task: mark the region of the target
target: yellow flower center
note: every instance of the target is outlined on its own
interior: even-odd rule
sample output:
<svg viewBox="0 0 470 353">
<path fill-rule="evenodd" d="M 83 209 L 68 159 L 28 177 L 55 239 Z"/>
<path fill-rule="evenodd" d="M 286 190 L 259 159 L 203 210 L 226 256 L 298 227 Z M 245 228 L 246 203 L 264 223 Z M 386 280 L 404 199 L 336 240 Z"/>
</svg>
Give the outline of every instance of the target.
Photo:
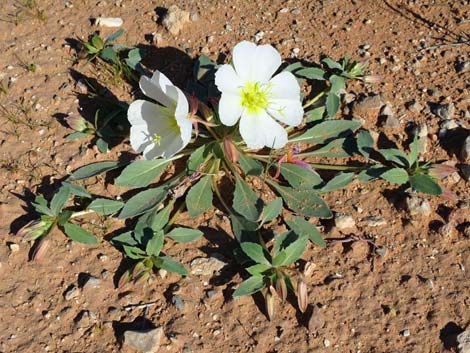
<svg viewBox="0 0 470 353">
<path fill-rule="evenodd" d="M 258 82 L 254 83 L 249 82 L 240 90 L 241 96 L 241 105 L 250 113 L 256 113 L 260 110 L 265 109 L 268 105 L 268 99 L 267 88 L 263 88 Z"/>
<path fill-rule="evenodd" d="M 160 146 L 161 140 L 161 136 L 155 133 L 153 138 L 152 142 L 158 145 L 159 146 Z"/>
</svg>

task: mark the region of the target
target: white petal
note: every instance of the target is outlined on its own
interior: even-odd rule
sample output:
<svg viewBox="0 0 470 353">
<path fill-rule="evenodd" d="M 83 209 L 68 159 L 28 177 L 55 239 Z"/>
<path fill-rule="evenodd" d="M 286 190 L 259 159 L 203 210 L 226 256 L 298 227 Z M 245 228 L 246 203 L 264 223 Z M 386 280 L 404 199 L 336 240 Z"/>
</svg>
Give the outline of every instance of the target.
<svg viewBox="0 0 470 353">
<path fill-rule="evenodd" d="M 301 101 L 298 99 L 275 99 L 269 101 L 268 110 L 267 108 L 268 114 L 285 124 L 292 126 L 296 126 L 301 123 L 303 118 L 304 112 Z"/>
<path fill-rule="evenodd" d="M 257 82 L 266 83 L 270 80 L 272 76 L 280 66 L 282 61 L 279 52 L 275 48 L 270 45 L 262 45 L 257 47 L 254 59 L 252 63 L 252 69 L 251 73 L 253 81 Z"/>
<path fill-rule="evenodd" d="M 247 146 L 252 149 L 258 149 L 264 147 L 274 148 L 275 149 L 283 147 L 288 141 L 287 133 L 281 125 L 280 125 L 263 110 L 262 110 L 257 114 L 249 114 L 246 112 L 243 113 L 240 121 L 240 133 Z"/>
<path fill-rule="evenodd" d="M 233 50 L 233 62 L 235 70 L 238 76 L 243 82 L 252 80 L 251 75 L 252 69 L 252 65 L 255 59 L 255 55 L 257 46 L 253 43 L 246 41 L 242 41 L 235 46 Z"/>
<path fill-rule="evenodd" d="M 168 87 L 172 87 L 173 85 L 169 79 L 165 75 L 158 71 L 155 71 L 151 79 L 145 76 L 141 76 L 139 83 L 141 89 L 143 93 L 147 96 L 168 107 L 170 107 L 175 104 L 175 99 L 168 94 Z"/>
<path fill-rule="evenodd" d="M 215 83 L 219 91 L 224 92 L 237 93 L 240 89 L 242 85 L 240 79 L 237 75 L 232 65 L 222 65 L 215 74 Z"/>
<path fill-rule="evenodd" d="M 268 84 L 269 88 L 270 98 L 288 99 L 288 98 L 300 100 L 300 87 L 295 77 L 292 73 L 284 71 L 280 73 L 271 79 Z"/>
<path fill-rule="evenodd" d="M 177 98 L 177 103 L 175 111 L 175 117 L 178 125 L 180 129 L 180 133 L 183 144 L 183 148 L 190 142 L 192 133 L 192 121 L 188 118 L 189 110 L 189 104 L 185 95 L 178 87 L 172 85 L 172 88 L 169 88 L 169 93 L 174 94 Z M 170 92 L 174 90 L 174 93 Z"/>
<path fill-rule="evenodd" d="M 237 94 L 226 93 L 222 93 L 221 99 L 220 99 L 218 108 L 220 121 L 227 126 L 232 126 L 236 124 L 242 114 L 243 108 L 241 105 L 241 97 Z"/>
<path fill-rule="evenodd" d="M 184 148 L 184 146 L 180 136 L 177 134 L 170 134 L 162 138 L 159 145 L 154 143 L 146 147 L 143 154 L 144 158 L 148 160 L 158 158 L 158 157 L 169 158 L 171 157 Z"/>
</svg>

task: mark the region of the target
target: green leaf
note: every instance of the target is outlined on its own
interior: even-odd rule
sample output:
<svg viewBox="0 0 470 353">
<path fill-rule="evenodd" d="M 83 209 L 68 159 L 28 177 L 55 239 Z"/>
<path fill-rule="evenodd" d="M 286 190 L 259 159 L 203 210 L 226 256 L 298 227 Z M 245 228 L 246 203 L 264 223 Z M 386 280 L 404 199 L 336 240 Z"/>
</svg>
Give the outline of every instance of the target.
<svg viewBox="0 0 470 353">
<path fill-rule="evenodd" d="M 270 261 L 266 258 L 265 253 L 265 251 L 261 245 L 251 242 L 242 242 L 240 245 L 244 253 L 257 263 L 266 265 L 271 266 L 271 265 Z"/>
<path fill-rule="evenodd" d="M 133 187 L 143 187 L 147 186 L 165 170 L 168 164 L 172 159 L 156 159 L 152 160 L 143 160 L 135 161 L 127 166 L 121 173 L 119 177 L 115 179 L 116 186 Z"/>
<path fill-rule="evenodd" d="M 147 221 L 147 225 L 154 231 L 157 231 L 163 229 L 168 222 L 169 220 L 170 214 L 173 208 L 174 204 L 174 202 L 170 202 L 166 207 L 158 212 L 155 210 L 149 217 Z"/>
<path fill-rule="evenodd" d="M 328 116 L 329 117 L 331 118 L 335 116 L 339 109 L 340 102 L 340 98 L 338 96 L 335 92 L 329 92 L 327 96 L 326 103 L 326 108 Z"/>
<path fill-rule="evenodd" d="M 237 216 L 232 214 L 230 217 L 231 221 L 232 230 L 235 237 L 239 242 L 246 241 L 258 238 L 256 232 L 258 228 L 258 224 L 256 222 L 250 221 L 242 217 Z"/>
<path fill-rule="evenodd" d="M 124 219 L 131 218 L 149 211 L 160 204 L 168 194 L 168 189 L 164 186 L 160 186 L 162 187 L 153 188 L 142 191 L 132 197 L 128 200 L 117 218 Z"/>
<path fill-rule="evenodd" d="M 154 233 L 153 237 L 147 242 L 146 249 L 145 251 L 147 255 L 152 256 L 158 256 L 160 253 L 163 247 L 164 241 L 164 236 L 163 231 L 159 231 Z"/>
<path fill-rule="evenodd" d="M 233 207 L 239 214 L 243 216 L 250 221 L 254 221 L 258 220 L 262 210 L 263 205 L 262 201 L 258 196 L 244 180 L 236 174 L 236 183 L 234 193 L 233 203 Z"/>
<path fill-rule="evenodd" d="M 146 253 L 141 249 L 137 247 L 133 246 L 123 245 L 123 249 L 126 255 L 130 258 L 136 260 L 142 259 L 148 257 Z"/>
<path fill-rule="evenodd" d="M 112 238 L 110 242 L 115 246 L 122 246 L 126 245 L 129 246 L 133 246 L 138 245 L 138 243 L 135 238 L 133 232 L 134 231 L 128 231 Z"/>
<path fill-rule="evenodd" d="M 98 239 L 93 235 L 79 226 L 75 224 L 71 223 L 64 223 L 63 227 L 65 234 L 69 237 L 74 241 L 85 244 L 90 245 L 98 244 Z"/>
<path fill-rule="evenodd" d="M 204 162 L 206 151 L 206 145 L 203 145 L 195 150 L 190 156 L 188 159 L 187 164 L 187 174 L 190 175 L 198 171 L 199 166 Z"/>
<path fill-rule="evenodd" d="M 305 133 L 298 137 L 291 139 L 290 142 L 307 142 L 313 144 L 323 144 L 328 142 L 329 140 L 338 138 L 346 135 L 350 135 L 354 131 L 358 129 L 361 125 L 360 121 L 350 120 L 327 120 L 316 125 L 309 129 Z"/>
<path fill-rule="evenodd" d="M 343 68 L 341 64 L 328 57 L 327 57 L 322 60 L 323 64 L 324 63 L 331 69 L 335 69 L 343 71 Z"/>
<path fill-rule="evenodd" d="M 356 173 L 347 173 L 341 172 L 332 179 L 324 186 L 321 188 L 321 192 L 327 192 L 340 189 L 345 187 L 354 180 L 355 174 Z"/>
<path fill-rule="evenodd" d="M 97 35 L 95 33 L 91 39 L 91 43 L 96 49 L 100 50 L 104 47 L 104 43 L 102 39 Z"/>
<path fill-rule="evenodd" d="M 118 161 L 104 161 L 102 162 L 98 162 L 86 165 L 80 168 L 73 172 L 71 176 L 66 181 L 75 181 L 84 179 L 92 177 L 106 172 L 120 167 L 123 165 Z"/>
<path fill-rule="evenodd" d="M 350 153 L 346 152 L 346 138 L 339 138 L 333 140 L 327 144 L 322 147 L 312 151 L 308 152 L 308 157 L 319 157 L 336 158 L 340 158 L 347 157 L 351 155 Z"/>
<path fill-rule="evenodd" d="M 306 122 L 309 123 L 320 120 L 323 118 L 324 113 L 326 109 L 325 106 L 321 106 L 316 108 L 315 108 L 305 113 L 306 117 Z"/>
<path fill-rule="evenodd" d="M 107 142 L 103 139 L 102 138 L 98 138 L 96 142 L 96 145 L 98 149 L 101 153 L 107 153 L 109 151 L 108 146 L 108 142 Z"/>
<path fill-rule="evenodd" d="M 300 217 L 295 217 L 290 220 L 285 221 L 290 229 L 300 236 L 307 236 L 312 242 L 321 247 L 325 247 L 326 243 L 317 227 L 313 224 Z"/>
<path fill-rule="evenodd" d="M 115 213 L 119 211 L 124 205 L 125 204 L 121 201 L 114 200 L 110 199 L 99 198 L 94 200 L 89 204 L 87 208 L 101 214 L 106 215 L 110 215 Z"/>
<path fill-rule="evenodd" d="M 251 276 L 246 280 L 240 284 L 240 285 L 235 291 L 233 294 L 234 299 L 235 298 L 246 295 L 250 295 L 255 293 L 259 291 L 265 287 L 265 283 L 263 277 L 259 276 Z"/>
<path fill-rule="evenodd" d="M 108 43 L 116 40 L 117 39 L 124 33 L 124 28 L 123 30 L 122 28 L 110 35 L 105 39 L 105 43 Z"/>
<path fill-rule="evenodd" d="M 241 168 L 245 174 L 247 176 L 251 175 L 255 175 L 257 176 L 262 174 L 263 170 L 264 169 L 262 164 L 258 161 L 248 156 L 243 153 L 240 153 L 238 162 Z"/>
<path fill-rule="evenodd" d="M 102 50 L 99 55 L 103 60 L 114 63 L 118 63 L 119 60 L 118 57 L 117 53 L 111 47 L 107 47 Z"/>
<path fill-rule="evenodd" d="M 344 77 L 335 75 L 332 75 L 329 79 L 329 80 L 331 83 L 330 92 L 337 94 L 340 90 L 345 88 L 346 80 Z"/>
<path fill-rule="evenodd" d="M 213 194 L 211 186 L 212 176 L 206 175 L 199 180 L 195 185 L 191 187 L 186 197 L 186 204 L 190 218 L 194 218 L 202 214 L 208 210 L 212 206 L 213 198 Z"/>
<path fill-rule="evenodd" d="M 317 194 L 314 190 L 297 190 L 289 187 L 285 187 L 272 183 L 272 184 L 286 203 L 289 208 L 295 212 L 306 217 L 332 218 L 332 213 L 327 205 Z"/>
<path fill-rule="evenodd" d="M 50 203 L 50 208 L 53 213 L 55 216 L 59 215 L 59 214 L 64 206 L 68 200 L 70 195 L 70 191 L 68 187 L 66 186 L 62 186 L 57 193 L 55 193 Z"/>
<path fill-rule="evenodd" d="M 426 174 L 416 174 L 409 177 L 410 184 L 413 189 L 420 192 L 432 195 L 438 195 L 442 194 L 442 188 L 435 182 L 433 178 Z"/>
<path fill-rule="evenodd" d="M 408 156 L 408 163 L 410 167 L 414 165 L 418 159 L 419 153 L 419 140 L 417 134 L 413 136 L 415 137 L 414 138 L 413 141 L 410 146 L 410 153 Z"/>
<path fill-rule="evenodd" d="M 356 138 L 358 150 L 364 157 L 369 158 L 371 153 L 374 151 L 374 141 L 370 133 L 366 130 L 363 130 L 358 133 Z"/>
<path fill-rule="evenodd" d="M 91 135 L 85 132 L 77 131 L 68 135 L 67 134 L 67 139 L 72 140 L 83 138 L 90 136 Z"/>
<path fill-rule="evenodd" d="M 187 276 L 188 272 L 184 266 L 180 263 L 172 258 L 167 256 L 162 256 L 158 258 L 162 260 L 160 267 L 161 268 L 170 272 L 176 273 L 181 275 L 182 276 Z"/>
<path fill-rule="evenodd" d="M 68 187 L 70 193 L 76 196 L 88 198 L 91 198 L 91 194 L 83 187 L 82 186 L 66 182 L 62 182 L 62 186 Z"/>
<path fill-rule="evenodd" d="M 35 209 L 37 213 L 45 215 L 52 217 L 54 217 L 56 216 L 50 208 L 45 205 L 36 203 L 32 203 L 32 204 Z"/>
<path fill-rule="evenodd" d="M 246 270 L 247 272 L 254 276 L 263 276 L 263 273 L 271 269 L 272 267 L 273 266 L 262 264 L 257 264 L 246 268 Z"/>
<path fill-rule="evenodd" d="M 64 226 L 64 225 L 71 217 L 73 213 L 73 211 L 69 210 L 64 210 L 58 215 L 57 220 L 57 224 L 60 226 Z"/>
<path fill-rule="evenodd" d="M 259 229 L 265 223 L 271 221 L 280 215 L 283 206 L 282 199 L 278 197 L 275 198 L 275 199 L 264 208 L 260 218 L 260 222 Z"/>
<path fill-rule="evenodd" d="M 301 77 L 312 80 L 318 80 L 322 81 L 326 79 L 324 77 L 325 73 L 324 70 L 314 67 L 308 67 L 310 68 L 305 68 L 295 71 L 294 75 Z"/>
<path fill-rule="evenodd" d="M 406 170 L 402 168 L 392 168 L 380 175 L 381 178 L 388 181 L 392 183 L 395 183 L 400 185 L 405 183 L 408 182 L 409 178 L 408 174 Z"/>
<path fill-rule="evenodd" d="M 297 189 L 312 189 L 313 187 L 322 183 L 321 177 L 314 171 L 298 165 L 291 163 L 282 163 L 280 169 L 281 167 L 281 174 L 289 183 L 293 187 Z"/>
<path fill-rule="evenodd" d="M 95 54 L 99 52 L 100 51 L 91 44 L 87 42 L 84 42 L 83 45 L 87 50 L 89 54 Z"/>
<path fill-rule="evenodd" d="M 128 54 L 128 58 L 125 59 L 126 64 L 132 69 L 135 70 L 137 70 L 138 64 L 141 62 L 142 58 L 142 54 L 140 49 L 139 48 L 135 48 L 131 50 L 130 50 Z"/>
<path fill-rule="evenodd" d="M 187 243 L 193 241 L 197 239 L 203 235 L 203 232 L 200 231 L 196 229 L 184 228 L 174 228 L 173 230 L 166 234 L 166 235 L 175 241 L 181 243 Z"/>
<path fill-rule="evenodd" d="M 295 72 L 300 69 L 304 67 L 300 61 L 298 61 L 291 64 L 290 64 L 286 67 L 285 67 L 283 71 L 292 72 L 292 73 Z"/>
<path fill-rule="evenodd" d="M 408 161 L 408 157 L 405 153 L 400 150 L 393 148 L 389 148 L 391 149 L 380 149 L 379 152 L 386 160 L 393 162 L 402 167 L 408 168 L 409 166 Z"/>
<path fill-rule="evenodd" d="M 286 266 L 291 264 L 298 260 L 302 255 L 305 249 L 307 244 L 308 236 L 304 235 L 299 237 L 297 240 L 293 242 L 283 250 L 279 252 L 279 253 L 273 260 L 273 266 L 279 267 L 282 266 Z"/>
</svg>

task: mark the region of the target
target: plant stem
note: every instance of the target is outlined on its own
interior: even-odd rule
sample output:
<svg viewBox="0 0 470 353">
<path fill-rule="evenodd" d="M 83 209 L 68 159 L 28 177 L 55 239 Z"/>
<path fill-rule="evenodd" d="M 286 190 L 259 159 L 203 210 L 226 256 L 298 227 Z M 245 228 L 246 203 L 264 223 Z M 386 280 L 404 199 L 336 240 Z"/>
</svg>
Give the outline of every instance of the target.
<svg viewBox="0 0 470 353">
<path fill-rule="evenodd" d="M 323 91 L 308 101 L 303 105 L 304 110 L 305 109 L 309 107 L 315 103 L 317 101 L 323 96 L 325 95 L 325 92 Z"/>
<path fill-rule="evenodd" d="M 80 211 L 78 211 L 73 213 L 70 217 L 71 218 L 73 218 L 83 216 L 89 214 L 95 213 L 95 211 L 88 209 Z"/>
<path fill-rule="evenodd" d="M 164 232 L 167 233 L 180 214 L 185 208 L 186 207 L 186 203 L 184 202 L 182 202 L 176 211 L 167 223 L 164 229 Z"/>
</svg>

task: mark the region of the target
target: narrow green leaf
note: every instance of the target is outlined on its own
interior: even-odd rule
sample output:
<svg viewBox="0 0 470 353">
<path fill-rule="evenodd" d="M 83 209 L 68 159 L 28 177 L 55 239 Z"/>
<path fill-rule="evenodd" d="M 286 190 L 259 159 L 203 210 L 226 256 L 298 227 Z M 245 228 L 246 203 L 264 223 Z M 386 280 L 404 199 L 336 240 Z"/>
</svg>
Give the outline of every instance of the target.
<svg viewBox="0 0 470 353">
<path fill-rule="evenodd" d="M 374 151 L 374 141 L 370 133 L 366 130 L 363 130 L 358 133 L 356 137 L 357 145 L 359 151 L 364 157 L 369 158 L 371 153 Z"/>
<path fill-rule="evenodd" d="M 361 171 L 358 175 L 358 180 L 359 180 L 363 182 L 367 182 L 380 178 L 381 175 L 386 172 L 389 168 L 385 167 L 382 165 L 374 165 L 365 170 Z"/>
<path fill-rule="evenodd" d="M 109 151 L 108 146 L 108 142 L 107 142 L 103 139 L 102 138 L 98 138 L 96 142 L 96 145 L 98 149 L 101 153 L 107 153 Z"/>
<path fill-rule="evenodd" d="M 33 203 L 32 204 L 35 209 L 37 213 L 53 217 L 57 216 L 50 208 L 45 205 L 41 204 Z"/>
<path fill-rule="evenodd" d="M 152 256 L 158 256 L 160 253 L 163 247 L 164 241 L 164 236 L 163 231 L 159 231 L 154 233 L 153 237 L 147 242 L 146 249 L 145 251 L 147 255 Z"/>
<path fill-rule="evenodd" d="M 105 161 L 103 162 L 98 162 L 86 165 L 80 168 L 73 172 L 71 176 L 66 181 L 75 181 L 84 179 L 92 177 L 106 172 L 120 167 L 123 165 L 118 161 Z"/>
<path fill-rule="evenodd" d="M 197 171 L 198 171 L 200 165 L 204 162 L 206 151 L 206 149 L 207 145 L 203 145 L 198 148 L 194 151 L 192 153 L 188 159 L 187 164 L 187 175 L 191 175 Z"/>
<path fill-rule="evenodd" d="M 54 215 L 58 216 L 60 212 L 68 200 L 70 195 L 70 191 L 68 187 L 67 186 L 64 186 L 60 187 L 57 193 L 55 193 L 50 203 L 50 208 Z"/>
<path fill-rule="evenodd" d="M 95 48 L 99 50 L 103 48 L 104 47 L 104 43 L 102 39 L 97 35 L 95 33 L 91 39 L 91 43 L 94 47 Z"/>
<path fill-rule="evenodd" d="M 269 222 L 276 218 L 276 217 L 280 215 L 283 206 L 282 199 L 278 197 L 277 197 L 264 208 L 260 218 L 260 223 L 259 227 L 261 227 L 264 223 Z"/>
<path fill-rule="evenodd" d="M 142 191 L 132 197 L 128 200 L 117 218 L 121 219 L 125 219 L 134 217 L 144 213 L 151 210 L 162 202 L 167 195 L 168 191 L 166 187 L 162 185 L 162 187 L 153 188 Z"/>
<path fill-rule="evenodd" d="M 160 267 L 161 268 L 170 272 L 176 273 L 182 276 L 187 276 L 188 272 L 184 266 L 180 263 L 172 258 L 168 256 L 162 256 L 158 258 L 162 260 Z"/>
<path fill-rule="evenodd" d="M 410 167 L 408 163 L 408 157 L 403 151 L 393 148 L 389 148 L 391 149 L 380 149 L 379 152 L 386 160 L 393 162 L 402 167 L 406 168 Z"/>
<path fill-rule="evenodd" d="M 251 242 L 244 242 L 240 244 L 240 245 L 244 253 L 257 263 L 266 265 L 271 266 L 270 262 L 266 257 L 265 251 L 261 245 Z"/>
<path fill-rule="evenodd" d="M 262 164 L 256 160 L 242 153 L 240 153 L 238 162 L 241 168 L 242 169 L 246 176 L 251 175 L 261 175 L 264 169 Z"/>
<path fill-rule="evenodd" d="M 66 138 L 70 140 L 74 140 L 87 137 L 91 135 L 85 132 L 77 131 L 66 136 Z"/>
<path fill-rule="evenodd" d="M 306 235 L 301 236 L 295 241 L 288 246 L 277 255 L 273 260 L 273 266 L 279 267 L 280 266 L 286 266 L 291 264 L 298 260 L 302 255 L 305 249 L 307 244 L 308 236 Z"/>
<path fill-rule="evenodd" d="M 108 36 L 105 40 L 105 43 L 109 43 L 116 40 L 118 38 L 124 33 L 124 28 L 123 30 L 122 28 Z"/>
<path fill-rule="evenodd" d="M 117 63 L 119 59 L 117 53 L 111 47 L 107 47 L 102 50 L 99 55 L 103 60 L 113 63 Z"/>
<path fill-rule="evenodd" d="M 243 216 L 247 219 L 251 221 L 257 221 L 261 213 L 263 205 L 262 201 L 246 182 L 237 175 L 233 201 L 233 207 L 239 214 Z"/>
<path fill-rule="evenodd" d="M 130 246 L 135 246 L 139 243 L 135 240 L 134 235 L 132 231 L 128 231 L 112 238 L 110 242 L 115 246 L 121 246 L 125 245 Z"/>
<path fill-rule="evenodd" d="M 415 133 L 413 141 L 410 146 L 410 153 L 408 156 L 408 163 L 410 167 L 414 165 L 418 159 L 419 153 L 419 141 L 417 133 L 416 135 Z"/>
<path fill-rule="evenodd" d="M 83 187 L 82 186 L 66 182 L 62 182 L 62 186 L 68 187 L 71 194 L 75 195 L 76 196 L 88 198 L 91 198 L 91 194 Z"/>
<path fill-rule="evenodd" d="M 165 170 L 171 159 L 156 159 L 152 160 L 142 160 L 136 161 L 130 164 L 123 170 L 118 178 L 116 178 L 115 182 L 117 186 L 134 187 L 143 187 L 147 186 Z"/>
<path fill-rule="evenodd" d="M 115 213 L 119 211 L 124 205 L 125 204 L 121 201 L 114 200 L 110 199 L 99 198 L 94 200 L 88 205 L 88 209 L 92 210 L 98 213 L 105 215 L 110 215 Z"/>
<path fill-rule="evenodd" d="M 328 57 L 327 57 L 322 60 L 323 64 L 324 62 L 328 67 L 328 68 L 332 69 L 343 70 L 343 68 L 341 64 Z"/>
<path fill-rule="evenodd" d="M 153 231 L 157 231 L 163 229 L 168 222 L 169 220 L 170 214 L 173 208 L 174 204 L 174 202 L 170 202 L 166 207 L 158 212 L 156 210 L 152 213 L 150 214 L 148 219 L 146 223 Z"/>
<path fill-rule="evenodd" d="M 285 221 L 290 229 L 300 236 L 307 236 L 315 244 L 321 247 L 325 247 L 326 243 L 317 227 L 313 224 L 300 217 L 295 217 L 290 220 Z"/>
<path fill-rule="evenodd" d="M 305 68 L 298 70 L 294 73 L 296 76 L 312 80 L 318 80 L 322 81 L 326 79 L 324 77 L 325 73 L 324 70 L 314 67 L 308 67 L 310 68 Z"/>
<path fill-rule="evenodd" d="M 330 140 L 349 135 L 354 131 L 358 129 L 361 125 L 360 121 L 350 120 L 327 120 L 316 125 L 309 129 L 305 133 L 298 137 L 291 139 L 290 142 L 307 142 L 313 144 L 322 144 L 326 143 Z"/>
<path fill-rule="evenodd" d="M 356 173 L 347 173 L 341 172 L 332 179 L 328 181 L 326 185 L 321 188 L 321 192 L 327 192 L 340 189 L 345 187 L 354 180 L 355 174 Z"/>
<path fill-rule="evenodd" d="M 123 245 L 123 249 L 126 255 L 127 256 L 132 259 L 137 260 L 143 259 L 148 257 L 145 251 L 135 246 L 133 246 Z"/>
<path fill-rule="evenodd" d="M 330 83 L 331 83 L 330 92 L 337 94 L 340 90 L 345 88 L 346 80 L 344 77 L 336 75 L 332 75 L 329 79 Z"/>
<path fill-rule="evenodd" d="M 263 277 L 259 276 L 251 276 L 246 280 L 240 284 L 240 285 L 235 291 L 233 294 L 234 299 L 235 298 L 246 295 L 250 295 L 255 293 L 259 291 L 265 287 L 265 283 Z"/>
<path fill-rule="evenodd" d="M 317 121 L 322 119 L 326 108 L 325 106 L 322 106 L 315 108 L 305 113 L 306 115 L 306 122 L 309 123 Z"/>
<path fill-rule="evenodd" d="M 392 183 L 395 183 L 400 185 L 405 183 L 408 182 L 409 178 L 408 174 L 406 170 L 402 168 L 392 168 L 380 175 L 381 178 L 388 181 Z"/>
<path fill-rule="evenodd" d="M 298 165 L 291 163 L 281 163 L 281 174 L 289 183 L 293 187 L 297 189 L 311 189 L 316 186 L 322 183 L 320 175 L 314 171 Z"/>
<path fill-rule="evenodd" d="M 420 192 L 432 195 L 438 195 L 442 194 L 442 188 L 435 182 L 433 178 L 426 174 L 415 174 L 417 175 L 410 176 L 409 179 L 412 188 L 417 191 Z"/>
<path fill-rule="evenodd" d="M 327 96 L 326 103 L 326 108 L 328 116 L 329 117 L 331 118 L 335 116 L 339 110 L 340 100 L 339 96 L 334 92 L 329 92 Z"/>
<path fill-rule="evenodd" d="M 208 210 L 212 206 L 213 198 L 213 194 L 211 186 L 212 176 L 206 175 L 199 180 L 195 185 L 191 187 L 186 197 L 186 204 L 190 218 L 194 218 L 202 214 Z"/>
<path fill-rule="evenodd" d="M 258 228 L 258 224 L 256 222 L 250 221 L 242 217 L 239 217 L 235 215 L 230 216 L 231 221 L 232 231 L 234 235 L 238 242 L 248 241 L 250 240 L 257 239 L 257 235 L 256 232 Z"/>
<path fill-rule="evenodd" d="M 90 245 L 98 244 L 98 239 L 93 235 L 79 226 L 75 224 L 71 223 L 64 223 L 63 227 L 65 234 L 69 237 L 74 241 L 85 244 Z"/>
<path fill-rule="evenodd" d="M 332 213 L 327 205 L 317 194 L 314 190 L 297 190 L 289 187 L 285 187 L 272 183 L 272 184 L 290 209 L 299 214 L 306 217 L 332 218 Z"/>
<path fill-rule="evenodd" d="M 347 138 L 337 138 L 328 143 L 322 147 L 308 152 L 308 157 L 317 157 L 338 158 L 342 158 L 347 157 L 352 155 L 351 153 L 346 151 L 346 144 Z"/>
<path fill-rule="evenodd" d="M 203 232 L 200 231 L 196 229 L 184 228 L 175 228 L 168 233 L 166 235 L 175 241 L 181 243 L 187 243 L 193 241 L 197 239 L 203 235 Z"/>
<path fill-rule="evenodd" d="M 254 276 L 263 276 L 263 273 L 266 271 L 270 270 L 272 267 L 273 266 L 262 264 L 257 264 L 246 268 L 246 270 L 247 272 Z"/>
</svg>

